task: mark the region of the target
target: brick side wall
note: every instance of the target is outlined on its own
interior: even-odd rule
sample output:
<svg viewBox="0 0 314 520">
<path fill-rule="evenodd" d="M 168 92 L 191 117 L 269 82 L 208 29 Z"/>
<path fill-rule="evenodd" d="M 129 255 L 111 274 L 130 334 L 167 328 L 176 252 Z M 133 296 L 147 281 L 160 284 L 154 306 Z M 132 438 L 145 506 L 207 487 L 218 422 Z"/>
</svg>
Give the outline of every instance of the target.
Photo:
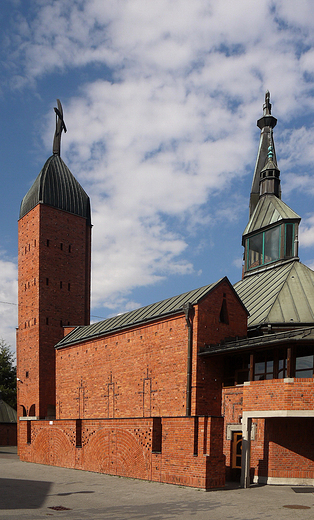
<svg viewBox="0 0 314 520">
<path fill-rule="evenodd" d="M 201 301 L 198 307 L 198 323 L 197 334 L 198 352 L 207 344 L 217 344 L 227 337 L 245 336 L 247 329 L 247 313 L 240 303 L 233 290 L 227 282 L 223 281 L 207 298 Z M 204 414 L 215 415 L 221 415 L 222 384 L 223 382 L 223 357 L 200 358 L 197 365 L 197 390 L 195 398 L 197 403 L 195 413 L 200 415 Z M 225 303 L 227 322 L 223 323 L 220 319 L 220 313 L 224 300 Z"/>
<path fill-rule="evenodd" d="M 130 330 L 62 349 L 56 351 L 57 376 L 57 418 L 93 418 L 150 417 L 166 415 L 184 415 L 186 402 L 187 358 L 187 328 L 184 315 Z"/>
<path fill-rule="evenodd" d="M 206 489 L 224 486 L 224 458 L 222 452 L 222 418 L 203 418 L 186 417 L 174 418 L 161 418 L 162 438 L 161 451 L 153 453 L 154 436 L 158 434 L 153 418 L 133 419 L 81 420 L 81 447 L 76 447 L 77 435 L 77 421 L 19 421 L 21 445 L 19 453 L 21 460 L 59 466 L 86 470 L 147 480 L 199 487 Z"/>
<path fill-rule="evenodd" d="M 62 418 L 125 417 L 180 416 L 186 414 L 188 335 L 188 329 L 184 314 L 134 328 L 124 332 L 110 334 L 104 337 L 57 350 L 56 354 L 57 372 L 57 418 Z M 246 326 L 246 314 L 228 283 L 222 283 L 196 306 L 193 322 L 192 373 L 192 415 L 220 415 L 220 410 L 223 367 L 221 358 L 201 359 L 197 354 L 206 341 L 218 342 L 228 335 L 242 334 Z M 219 324 L 219 316 L 224 295 L 228 299 L 229 323 Z"/>
</svg>

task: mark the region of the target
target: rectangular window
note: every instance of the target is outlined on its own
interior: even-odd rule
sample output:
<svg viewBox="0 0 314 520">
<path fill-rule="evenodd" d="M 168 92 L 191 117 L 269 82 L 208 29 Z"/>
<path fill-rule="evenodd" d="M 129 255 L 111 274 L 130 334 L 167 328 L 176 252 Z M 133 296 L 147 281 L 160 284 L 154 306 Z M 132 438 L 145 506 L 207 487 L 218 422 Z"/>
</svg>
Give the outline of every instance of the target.
<svg viewBox="0 0 314 520">
<path fill-rule="evenodd" d="M 153 420 L 153 425 L 152 446 L 152 452 L 155 453 L 161 453 L 162 451 L 162 421 L 160 417 L 154 417 Z"/>
<path fill-rule="evenodd" d="M 254 380 L 259 381 L 257 380 L 274 379 L 274 357 L 272 351 L 257 352 L 254 357 Z"/>
<path fill-rule="evenodd" d="M 294 256 L 294 229 L 294 224 L 286 224 L 285 229 L 285 258 L 290 258 Z"/>
<path fill-rule="evenodd" d="M 60 249 L 63 250 L 63 243 L 60 243 Z"/>
<path fill-rule="evenodd" d="M 47 247 L 49 247 L 50 243 L 50 241 L 48 238 L 46 242 Z"/>
<path fill-rule="evenodd" d="M 46 284 L 48 287 L 49 283 L 49 278 L 46 278 Z"/>
<path fill-rule="evenodd" d="M 248 239 L 249 246 L 248 267 L 250 269 L 259 266 L 263 264 L 263 235 L 261 232 L 260 234 L 253 236 Z"/>
<path fill-rule="evenodd" d="M 29 419 L 27 422 L 27 444 L 31 444 L 31 422 Z"/>
<path fill-rule="evenodd" d="M 313 351 L 313 347 L 298 347 L 296 352 L 295 369 L 295 378 L 309 378 L 313 377 L 313 364 L 314 358 Z"/>
<path fill-rule="evenodd" d="M 264 264 L 280 259 L 280 226 L 272 229 L 265 231 L 264 236 L 264 257 L 263 262 Z"/>
<path fill-rule="evenodd" d="M 225 361 L 224 374 L 224 386 L 232 386 L 242 384 L 250 379 L 250 354 L 245 354 L 241 355 L 237 355 L 228 357 Z"/>
<path fill-rule="evenodd" d="M 82 446 L 82 420 L 80 419 L 76 419 L 76 446 L 77 448 L 81 448 Z"/>
</svg>

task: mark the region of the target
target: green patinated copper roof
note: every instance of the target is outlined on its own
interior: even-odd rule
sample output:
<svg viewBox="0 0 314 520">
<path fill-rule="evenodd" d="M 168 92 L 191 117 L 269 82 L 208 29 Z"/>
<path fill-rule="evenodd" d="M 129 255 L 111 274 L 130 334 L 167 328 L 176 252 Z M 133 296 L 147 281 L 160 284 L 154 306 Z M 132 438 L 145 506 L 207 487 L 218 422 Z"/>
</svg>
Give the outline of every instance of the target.
<svg viewBox="0 0 314 520">
<path fill-rule="evenodd" d="M 280 199 L 274 195 L 264 195 L 260 198 L 250 219 L 243 233 L 243 236 L 256 232 L 270 225 L 283 220 L 296 220 L 300 221 L 301 217 L 296 213 Z"/>
<path fill-rule="evenodd" d="M 20 219 L 39 203 L 43 203 L 54 207 L 86 218 L 89 225 L 91 221 L 90 200 L 88 196 L 59 155 L 52 155 L 47 161 L 30 189 L 22 200 L 19 219 Z"/>
<path fill-rule="evenodd" d="M 17 412 L 11 407 L 1 399 L 0 400 L 0 423 L 16 423 L 17 421 Z"/>
<path fill-rule="evenodd" d="M 285 264 L 262 271 L 246 277 L 233 286 L 246 307 L 250 314 L 248 321 L 248 327 L 255 327 L 264 324 L 310 324 L 314 323 L 314 272 L 303 264 L 296 260 L 294 260 Z"/>
<path fill-rule="evenodd" d="M 90 339 L 95 337 L 100 336 L 120 330 L 123 330 L 141 324 L 149 322 L 168 316 L 183 313 L 183 305 L 187 303 L 194 305 L 198 303 L 208 294 L 223 281 L 229 282 L 226 276 L 217 282 L 164 300 L 108 319 L 88 326 L 81 326 L 76 328 L 61 340 L 56 346 L 57 348 L 66 346 L 70 344 Z"/>
</svg>

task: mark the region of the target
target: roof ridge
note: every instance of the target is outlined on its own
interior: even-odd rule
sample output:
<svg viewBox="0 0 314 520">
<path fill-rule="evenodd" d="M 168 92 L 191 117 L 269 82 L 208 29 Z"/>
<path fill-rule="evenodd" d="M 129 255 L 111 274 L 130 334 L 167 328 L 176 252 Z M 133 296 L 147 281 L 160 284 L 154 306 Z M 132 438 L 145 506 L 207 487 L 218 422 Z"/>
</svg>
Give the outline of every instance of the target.
<svg viewBox="0 0 314 520">
<path fill-rule="evenodd" d="M 68 344 L 81 341 L 88 338 L 100 336 L 116 331 L 132 327 L 141 323 L 147 323 L 170 315 L 174 315 L 183 312 L 183 305 L 188 302 L 194 305 L 198 304 L 202 299 L 221 283 L 225 280 L 229 283 L 231 288 L 234 290 L 226 276 L 213 283 L 159 301 L 115 316 L 110 317 L 90 325 L 78 326 L 57 343 L 56 347 L 61 347 Z M 243 302 L 240 303 L 244 306 Z"/>
</svg>

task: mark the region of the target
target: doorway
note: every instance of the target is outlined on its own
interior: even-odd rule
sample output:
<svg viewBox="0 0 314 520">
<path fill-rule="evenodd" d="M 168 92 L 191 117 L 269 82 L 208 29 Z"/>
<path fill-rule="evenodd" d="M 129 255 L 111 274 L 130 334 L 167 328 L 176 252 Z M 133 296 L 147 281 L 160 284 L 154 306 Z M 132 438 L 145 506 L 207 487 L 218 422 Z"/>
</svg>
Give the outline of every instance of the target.
<svg viewBox="0 0 314 520">
<path fill-rule="evenodd" d="M 232 481 L 240 481 L 241 474 L 242 454 L 242 431 L 232 431 L 231 454 L 231 477 Z"/>
</svg>

